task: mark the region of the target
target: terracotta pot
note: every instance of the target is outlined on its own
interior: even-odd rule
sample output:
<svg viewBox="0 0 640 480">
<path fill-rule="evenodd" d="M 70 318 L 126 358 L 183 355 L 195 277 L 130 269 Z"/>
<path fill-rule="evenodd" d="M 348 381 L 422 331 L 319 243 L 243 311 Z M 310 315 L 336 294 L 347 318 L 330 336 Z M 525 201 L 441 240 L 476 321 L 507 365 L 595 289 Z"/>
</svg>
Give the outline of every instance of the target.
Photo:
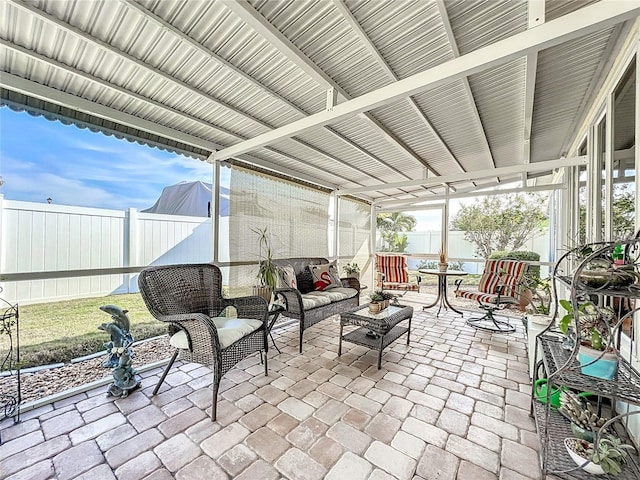
<svg viewBox="0 0 640 480">
<path fill-rule="evenodd" d="M 382 309 L 382 303 L 378 302 L 370 302 L 369 305 L 369 309 L 370 313 L 375 314 L 379 313 Z"/>
</svg>

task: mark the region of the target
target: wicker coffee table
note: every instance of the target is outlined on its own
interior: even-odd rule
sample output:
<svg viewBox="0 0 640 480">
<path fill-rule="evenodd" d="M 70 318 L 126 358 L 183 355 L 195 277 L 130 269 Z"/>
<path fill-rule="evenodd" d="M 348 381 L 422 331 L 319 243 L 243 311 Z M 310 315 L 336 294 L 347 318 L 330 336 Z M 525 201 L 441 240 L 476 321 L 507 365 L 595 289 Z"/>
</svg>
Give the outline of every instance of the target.
<svg viewBox="0 0 640 480">
<path fill-rule="evenodd" d="M 383 349 L 407 332 L 407 344 L 409 344 L 410 331 L 413 312 L 413 307 L 403 306 L 390 306 L 378 314 L 370 314 L 367 304 L 342 313 L 340 317 L 340 338 L 338 352 L 339 357 L 342 351 L 342 340 L 348 342 L 378 350 L 378 369 L 381 369 L 381 359 Z M 343 335 L 343 326 L 358 326 L 358 328 Z M 404 320 L 408 320 L 407 327 L 397 325 Z"/>
</svg>

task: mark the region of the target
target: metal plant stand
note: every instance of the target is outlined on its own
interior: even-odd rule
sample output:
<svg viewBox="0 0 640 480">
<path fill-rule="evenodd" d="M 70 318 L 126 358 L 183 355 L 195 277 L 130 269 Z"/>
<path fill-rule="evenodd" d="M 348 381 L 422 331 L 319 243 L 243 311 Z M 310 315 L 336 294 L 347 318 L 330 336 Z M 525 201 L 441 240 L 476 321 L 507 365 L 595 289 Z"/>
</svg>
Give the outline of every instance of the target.
<svg viewBox="0 0 640 480">
<path fill-rule="evenodd" d="M 4 389 L 0 399 L 3 417 L 2 420 L 6 418 L 12 417 L 16 423 L 20 420 L 21 387 L 20 370 L 19 317 L 18 304 L 11 304 L 2 298 L 0 298 L 0 351 L 1 359 L 0 370 L 3 374 L 2 382 L 10 388 Z M 3 442 L 0 434 L 0 444 Z"/>
</svg>

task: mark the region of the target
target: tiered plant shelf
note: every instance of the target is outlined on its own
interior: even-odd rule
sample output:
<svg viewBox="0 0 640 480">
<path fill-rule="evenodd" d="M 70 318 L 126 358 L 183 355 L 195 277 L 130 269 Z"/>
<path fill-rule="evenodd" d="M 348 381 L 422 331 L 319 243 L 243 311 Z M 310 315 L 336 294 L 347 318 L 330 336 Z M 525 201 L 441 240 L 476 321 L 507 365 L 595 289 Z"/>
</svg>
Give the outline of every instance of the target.
<svg viewBox="0 0 640 480">
<path fill-rule="evenodd" d="M 632 321 L 640 308 L 629 309 L 618 316 L 610 332 L 608 345 L 615 352 L 618 360 L 618 369 L 612 380 L 603 379 L 583 374 L 577 356 L 580 345 L 580 322 L 586 319 L 588 315 L 579 310 L 581 302 L 589 301 L 599 304 L 611 303 L 611 299 L 617 298 L 620 306 L 620 299 L 640 299 L 640 285 L 628 279 L 620 280 L 628 273 L 633 277 L 638 271 L 636 262 L 640 262 L 640 238 L 627 241 L 595 244 L 568 252 L 557 262 L 553 275 L 555 284 L 554 292 L 558 291 L 558 283 L 563 284 L 571 291 L 571 303 L 574 313 L 573 326 L 576 335 L 575 344 L 567 349 L 567 337 L 559 330 L 557 322 L 553 322 L 537 337 L 536 362 L 541 359 L 547 379 L 547 401 L 543 404 L 532 395 L 532 409 L 541 443 L 541 459 L 543 478 L 547 475 L 569 479 L 585 479 L 592 478 L 640 479 L 640 458 L 636 452 L 631 454 L 629 461 L 620 475 L 602 475 L 595 477 L 583 470 L 571 459 L 564 445 L 564 438 L 574 437 L 569 420 L 551 406 L 550 396 L 553 389 L 566 387 L 579 392 L 588 392 L 609 400 L 611 408 L 615 410 L 617 402 L 640 405 L 640 372 L 633 367 L 630 359 L 623 358 L 620 352 L 620 328 L 624 320 Z M 587 275 L 583 273 L 588 265 L 609 260 L 617 244 L 623 246 L 626 265 L 619 271 L 612 267 Z M 608 430 L 616 429 L 616 434 L 624 434 L 621 422 L 615 421 Z M 563 273 L 563 268 L 575 266 L 572 276 Z M 622 419 L 625 415 L 619 415 L 614 411 L 614 418 Z M 581 259 L 571 259 L 581 253 Z M 634 351 L 631 338 L 630 352 Z M 542 358 L 537 358 L 539 349 Z"/>
</svg>

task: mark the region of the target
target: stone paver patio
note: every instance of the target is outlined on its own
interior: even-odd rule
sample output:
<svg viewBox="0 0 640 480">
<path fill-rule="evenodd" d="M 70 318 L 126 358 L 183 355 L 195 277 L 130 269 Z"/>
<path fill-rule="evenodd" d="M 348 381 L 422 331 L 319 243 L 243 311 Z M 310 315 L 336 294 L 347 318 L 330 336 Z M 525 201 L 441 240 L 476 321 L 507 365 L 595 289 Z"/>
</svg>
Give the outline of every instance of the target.
<svg viewBox="0 0 640 480">
<path fill-rule="evenodd" d="M 508 335 L 487 333 L 470 328 L 459 315 L 445 313 L 436 318 L 433 311 L 424 312 L 416 303 L 409 347 L 403 337 L 385 350 L 381 371 L 376 368 L 376 352 L 343 342 L 343 356 L 337 357 L 339 322 L 334 316 L 306 331 L 303 354 L 297 354 L 297 324 L 273 332 L 282 354 L 269 350 L 269 377 L 264 377 L 258 355 L 247 359 L 225 376 L 221 385 L 217 422 L 209 421 L 211 372 L 198 364 L 183 364 L 174 368 L 157 396 L 150 395 L 162 369 L 142 373 L 142 388 L 123 400 L 105 396 L 106 386 L 24 413 L 18 425 L 8 420 L 1 422 L 0 477 L 10 479 L 183 479 L 294 480 L 339 479 L 352 480 L 415 479 L 498 479 L 511 480 L 540 478 L 537 434 L 529 412 L 530 392 L 525 335 L 519 319 L 513 319 L 518 331 Z"/>
</svg>

